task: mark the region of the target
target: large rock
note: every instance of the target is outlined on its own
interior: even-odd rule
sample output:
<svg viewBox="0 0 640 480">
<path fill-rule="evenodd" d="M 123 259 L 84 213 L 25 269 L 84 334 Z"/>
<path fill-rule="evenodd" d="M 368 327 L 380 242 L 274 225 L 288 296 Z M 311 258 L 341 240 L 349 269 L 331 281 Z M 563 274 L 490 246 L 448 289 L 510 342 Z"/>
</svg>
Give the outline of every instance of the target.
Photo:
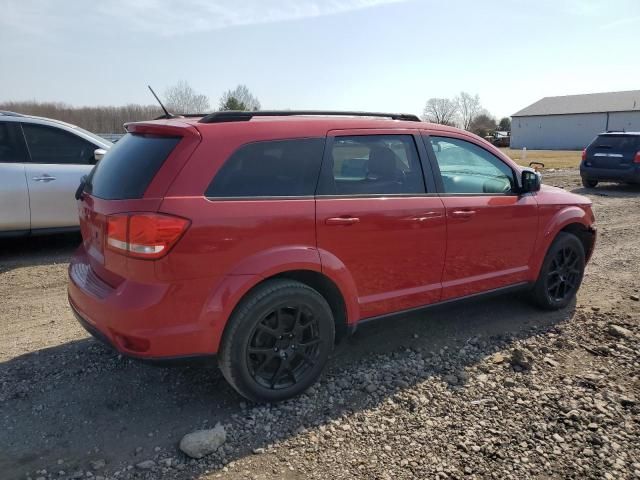
<svg viewBox="0 0 640 480">
<path fill-rule="evenodd" d="M 179 447 L 184 453 L 190 457 L 198 459 L 203 457 L 212 453 L 225 443 L 226 439 L 226 433 L 224 427 L 219 423 L 212 429 L 195 431 L 184 436 L 181 441 Z"/>
<path fill-rule="evenodd" d="M 609 334 L 616 337 L 623 338 L 631 338 L 633 335 L 631 331 L 623 327 L 614 324 L 610 324 L 608 330 Z"/>
<path fill-rule="evenodd" d="M 524 370 L 528 370 L 532 367 L 534 360 L 532 353 L 528 350 L 523 348 L 516 348 L 511 352 L 511 356 L 510 361 L 511 365 L 518 367 Z"/>
<path fill-rule="evenodd" d="M 156 465 L 156 463 L 152 460 L 146 460 L 136 464 L 136 468 L 143 470 L 149 470 L 153 469 Z"/>
</svg>

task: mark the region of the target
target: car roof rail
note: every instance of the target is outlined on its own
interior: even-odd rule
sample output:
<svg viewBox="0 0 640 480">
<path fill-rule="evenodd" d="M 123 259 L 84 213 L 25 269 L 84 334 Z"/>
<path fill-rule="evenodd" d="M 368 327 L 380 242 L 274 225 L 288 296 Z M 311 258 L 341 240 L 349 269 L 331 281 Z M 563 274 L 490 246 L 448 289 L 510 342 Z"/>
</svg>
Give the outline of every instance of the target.
<svg viewBox="0 0 640 480">
<path fill-rule="evenodd" d="M 16 112 L 0 110 L 0 115 L 7 116 L 24 117 L 25 115 Z"/>
<path fill-rule="evenodd" d="M 198 123 L 219 123 L 228 122 L 247 121 L 255 117 L 261 117 L 274 116 L 278 117 L 285 116 L 299 116 L 303 115 L 310 116 L 343 116 L 374 117 L 389 118 L 393 120 L 399 120 L 421 122 L 418 116 L 412 114 L 350 111 L 334 111 L 312 110 L 262 110 L 260 111 L 224 111 L 216 112 L 206 115 Z"/>
</svg>

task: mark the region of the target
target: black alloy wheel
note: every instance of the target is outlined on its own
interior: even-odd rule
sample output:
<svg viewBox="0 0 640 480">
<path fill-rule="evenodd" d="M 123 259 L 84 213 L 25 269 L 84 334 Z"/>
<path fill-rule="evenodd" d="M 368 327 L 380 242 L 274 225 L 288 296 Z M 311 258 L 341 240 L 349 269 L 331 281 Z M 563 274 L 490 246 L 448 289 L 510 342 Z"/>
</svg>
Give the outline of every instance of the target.
<svg viewBox="0 0 640 480">
<path fill-rule="evenodd" d="M 267 313 L 257 324 L 250 338 L 247 350 L 247 363 L 253 379 L 259 384 L 267 388 L 274 389 L 288 388 L 296 384 L 317 363 L 322 340 L 319 334 L 319 327 L 312 311 L 303 304 L 278 307 Z"/>
<path fill-rule="evenodd" d="M 220 368 L 225 378 L 238 393 L 254 402 L 277 402 L 300 394 L 317 381 L 334 347 L 335 325 L 332 311 L 324 297 L 317 291 L 303 283 L 286 279 L 272 279 L 264 282 L 249 292 L 236 308 L 226 326 L 218 355 Z"/>
<path fill-rule="evenodd" d="M 585 261 L 585 249 L 579 238 L 569 232 L 560 232 L 551 244 L 543 262 L 538 278 L 531 291 L 531 297 L 535 304 L 544 309 L 555 310 L 566 307 L 574 298 L 581 284 L 584 275 Z"/>
<path fill-rule="evenodd" d="M 571 244 L 558 250 L 551 262 L 549 270 L 547 274 L 547 291 L 550 298 L 554 301 L 559 302 L 576 293 L 582 274 L 582 270 L 580 266 L 580 254 Z"/>
</svg>

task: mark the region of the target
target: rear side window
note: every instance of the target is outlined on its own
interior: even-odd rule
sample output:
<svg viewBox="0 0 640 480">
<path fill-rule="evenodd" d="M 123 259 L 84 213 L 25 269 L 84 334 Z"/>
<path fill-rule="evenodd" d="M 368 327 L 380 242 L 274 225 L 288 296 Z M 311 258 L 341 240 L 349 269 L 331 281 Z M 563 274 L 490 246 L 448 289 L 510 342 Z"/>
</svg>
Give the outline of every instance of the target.
<svg viewBox="0 0 640 480">
<path fill-rule="evenodd" d="M 591 147 L 597 151 L 635 152 L 640 150 L 640 135 L 599 135 L 592 144 Z"/>
<path fill-rule="evenodd" d="M 230 156 L 214 177 L 206 192 L 206 197 L 289 197 L 313 195 L 316 187 L 324 146 L 324 138 L 306 138 L 300 139 L 257 142 L 242 146 Z"/>
<path fill-rule="evenodd" d="M 182 137 L 153 136 L 136 134 L 127 134 L 113 146 L 92 171 L 85 186 L 85 191 L 99 198 L 110 200 L 141 198 L 152 180 L 166 159 L 174 149 Z"/>
<path fill-rule="evenodd" d="M 28 161 L 22 133 L 18 124 L 13 122 L 0 122 L 0 163 L 22 163 Z"/>
<path fill-rule="evenodd" d="M 397 194 L 418 194 L 425 193 L 425 186 L 417 149 L 413 137 L 409 135 L 364 135 L 362 136 L 343 136 L 335 137 L 326 168 L 323 172 L 319 194 L 324 195 L 374 195 Z"/>
<path fill-rule="evenodd" d="M 94 152 L 98 147 L 78 136 L 64 130 L 53 127 L 27 123 L 23 123 L 22 126 L 31 158 L 31 162 L 42 164 L 92 164 L 94 160 Z"/>
</svg>

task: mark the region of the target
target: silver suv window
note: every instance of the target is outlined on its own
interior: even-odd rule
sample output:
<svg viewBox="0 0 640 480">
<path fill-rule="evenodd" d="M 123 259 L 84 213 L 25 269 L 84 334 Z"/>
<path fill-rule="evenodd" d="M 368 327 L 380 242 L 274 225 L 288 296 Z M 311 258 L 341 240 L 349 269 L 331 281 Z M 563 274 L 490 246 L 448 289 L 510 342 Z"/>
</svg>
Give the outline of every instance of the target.
<svg viewBox="0 0 640 480">
<path fill-rule="evenodd" d="M 28 161 L 27 155 L 19 125 L 13 122 L 0 122 L 0 163 L 23 163 Z"/>
<path fill-rule="evenodd" d="M 94 163 L 94 152 L 97 147 L 93 144 L 76 135 L 60 129 L 53 127 L 29 123 L 23 123 L 22 126 L 27 144 L 32 163 L 47 164 L 90 164 Z"/>
</svg>

